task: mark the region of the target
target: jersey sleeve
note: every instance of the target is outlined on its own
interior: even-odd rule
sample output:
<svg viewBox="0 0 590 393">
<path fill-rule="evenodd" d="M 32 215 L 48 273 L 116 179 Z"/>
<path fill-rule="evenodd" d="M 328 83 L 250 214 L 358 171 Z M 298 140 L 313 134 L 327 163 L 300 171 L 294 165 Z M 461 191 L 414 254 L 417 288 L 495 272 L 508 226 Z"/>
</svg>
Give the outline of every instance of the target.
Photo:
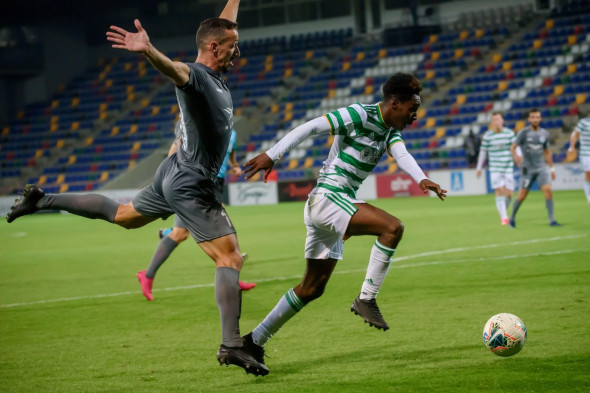
<svg viewBox="0 0 590 393">
<path fill-rule="evenodd" d="M 395 144 L 399 142 L 400 142 L 405 145 L 400 131 L 395 130 L 395 131 L 390 134 L 387 141 L 387 150 L 389 155 L 392 155 L 391 151 L 391 147 Z"/>
<path fill-rule="evenodd" d="M 513 143 L 520 147 L 523 143 L 524 138 L 525 140 L 525 134 L 524 130 L 522 130 L 518 132 Z"/>
<path fill-rule="evenodd" d="M 202 88 L 204 80 L 207 78 L 206 72 L 199 67 L 195 66 L 195 63 L 186 63 L 190 70 L 189 77 L 189 81 L 183 86 L 177 87 L 182 90 L 186 90 L 192 88 L 198 91 Z"/>
</svg>

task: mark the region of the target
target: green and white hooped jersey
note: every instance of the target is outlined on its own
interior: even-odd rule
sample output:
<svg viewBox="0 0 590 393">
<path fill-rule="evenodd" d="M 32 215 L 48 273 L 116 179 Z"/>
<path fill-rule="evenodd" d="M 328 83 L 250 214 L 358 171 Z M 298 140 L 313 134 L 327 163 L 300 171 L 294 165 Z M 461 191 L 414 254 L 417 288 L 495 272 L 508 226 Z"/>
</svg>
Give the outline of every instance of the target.
<svg viewBox="0 0 590 393">
<path fill-rule="evenodd" d="M 590 157 L 590 117 L 587 117 L 580 120 L 577 124 L 575 128 L 580 134 L 580 149 L 579 153 L 580 157 Z"/>
<path fill-rule="evenodd" d="M 515 133 L 510 128 L 504 128 L 499 133 L 491 129 L 485 132 L 482 140 L 481 149 L 485 150 L 488 154 L 488 161 L 489 171 L 493 173 L 513 174 L 514 163 L 510 148 L 515 141 L 516 137 Z"/>
<path fill-rule="evenodd" d="M 324 115 L 330 124 L 330 133 L 335 136 L 329 155 L 322 168 L 314 193 L 329 191 L 346 193 L 349 197 L 354 198 L 359 187 L 379 162 L 385 152 L 396 142 L 402 142 L 401 133 L 393 128 L 387 127 L 383 120 L 379 104 L 364 105 L 357 102 L 350 106 L 333 111 Z"/>
</svg>

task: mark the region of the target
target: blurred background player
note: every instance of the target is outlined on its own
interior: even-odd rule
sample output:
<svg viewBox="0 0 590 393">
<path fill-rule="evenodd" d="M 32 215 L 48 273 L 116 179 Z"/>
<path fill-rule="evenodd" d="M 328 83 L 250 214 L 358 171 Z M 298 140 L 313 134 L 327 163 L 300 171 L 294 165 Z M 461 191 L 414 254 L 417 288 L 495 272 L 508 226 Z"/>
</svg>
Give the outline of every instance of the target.
<svg viewBox="0 0 590 393">
<path fill-rule="evenodd" d="M 177 246 L 188 238 L 189 234 L 187 227 L 178 216 L 175 216 L 174 226 L 164 230 L 159 230 L 160 240 L 147 269 L 136 273 L 141 286 L 142 292 L 148 301 L 154 300 L 152 291 L 153 281 L 157 271 L 160 267 L 168 258 Z M 236 131 L 232 129 L 230 140 L 225 158 L 217 177 L 218 187 L 218 199 L 222 201 L 224 183 L 226 171 L 228 164 L 231 166 L 232 172 L 235 176 L 240 176 L 242 171 L 236 159 L 237 137 Z M 181 142 L 181 126 L 179 120 L 175 124 L 175 139 L 169 148 L 168 156 L 176 153 Z M 256 283 L 247 283 L 239 280 L 239 285 L 242 290 L 249 290 L 255 287 Z M 242 253 L 242 256 L 245 262 L 248 253 Z"/>
<path fill-rule="evenodd" d="M 547 212 L 550 226 L 562 226 L 554 219 L 554 206 L 551 181 L 555 179 L 555 172 L 552 155 L 549 149 L 549 132 L 540 126 L 541 118 L 541 112 L 537 109 L 530 109 L 528 118 L 529 126 L 518 132 L 514 143 L 511 147 L 511 152 L 515 162 L 521 169 L 521 174 L 518 194 L 514 204 L 509 222 L 510 226 L 516 228 L 515 217 L 517 212 L 527 195 L 532 184 L 536 181 L 544 195 Z M 522 157 L 516 153 L 519 146 L 522 152 Z"/>
<path fill-rule="evenodd" d="M 480 178 L 482 168 L 486 158 L 486 152 L 488 156 L 488 164 L 490 175 L 490 183 L 495 192 L 496 207 L 500 215 L 502 225 L 509 225 L 509 220 L 507 211 L 514 189 L 514 164 L 512 155 L 510 149 L 515 140 L 515 135 L 514 131 L 503 126 L 504 122 L 503 116 L 498 112 L 493 112 L 491 120 L 490 128 L 484 133 L 478 159 L 476 170 L 476 176 Z"/>
<path fill-rule="evenodd" d="M 343 240 L 351 236 L 368 235 L 377 236 L 371 251 L 366 276 L 359 295 L 352 303 L 351 310 L 372 326 L 385 330 L 390 329 L 376 304 L 376 298 L 390 266 L 392 257 L 402 237 L 404 229 L 402 222 L 387 212 L 356 198 L 356 191 L 386 152 L 394 157 L 400 168 L 410 175 L 420 186 L 424 193 L 434 191 L 442 201 L 447 192 L 427 178 L 415 160 L 407 151 L 399 132 L 415 121 L 421 102 L 419 94 L 422 89 L 420 82 L 413 74 L 399 72 L 389 78 L 383 86 L 383 100 L 377 104 L 365 105 L 358 103 L 334 111 L 310 121 L 294 129 L 270 149 L 247 162 L 245 172 L 248 179 L 262 169 L 265 182 L 275 162 L 308 137 L 329 133 L 334 135 L 334 141 L 315 188 L 310 193 L 304 209 L 304 221 L 308 232 L 305 245 L 306 270 L 300 284 L 288 291 L 260 324 L 249 334 L 244 337 L 245 345 L 260 363 L 264 361 L 264 345 L 284 324 L 310 302 L 322 295 L 338 260 L 342 259 Z"/>
<path fill-rule="evenodd" d="M 579 138 L 580 141 L 579 158 L 585 173 L 584 189 L 588 204 L 590 207 L 590 117 L 586 117 L 579 121 L 573 131 L 570 138 L 570 145 L 567 152 L 574 153 L 576 150 L 576 144 Z"/>
</svg>

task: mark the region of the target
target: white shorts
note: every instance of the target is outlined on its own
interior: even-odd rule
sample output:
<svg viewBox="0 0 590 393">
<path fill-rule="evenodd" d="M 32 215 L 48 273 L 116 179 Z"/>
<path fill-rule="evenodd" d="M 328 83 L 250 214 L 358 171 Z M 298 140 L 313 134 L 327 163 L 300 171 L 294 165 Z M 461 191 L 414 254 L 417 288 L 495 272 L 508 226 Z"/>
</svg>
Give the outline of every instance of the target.
<svg viewBox="0 0 590 393">
<path fill-rule="evenodd" d="M 352 199 L 343 193 L 327 193 L 310 195 L 305 205 L 304 212 L 304 220 L 307 230 L 307 234 L 305 246 L 305 258 L 310 259 L 342 259 L 343 249 L 343 238 L 353 215 L 358 210 L 354 203 L 362 202 Z"/>
<path fill-rule="evenodd" d="M 493 172 L 490 172 L 490 180 L 492 188 L 495 189 L 503 187 L 512 191 L 514 190 L 515 186 L 514 174 L 509 174 Z"/>
<path fill-rule="evenodd" d="M 590 156 L 580 156 L 580 161 L 585 172 L 590 172 Z"/>
</svg>

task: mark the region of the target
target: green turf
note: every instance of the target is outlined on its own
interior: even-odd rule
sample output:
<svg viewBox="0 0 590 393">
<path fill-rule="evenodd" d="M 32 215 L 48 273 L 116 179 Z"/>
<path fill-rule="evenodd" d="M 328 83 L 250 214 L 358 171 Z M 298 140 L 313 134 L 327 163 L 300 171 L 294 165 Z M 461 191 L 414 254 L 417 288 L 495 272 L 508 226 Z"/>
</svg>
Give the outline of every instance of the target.
<svg viewBox="0 0 590 393">
<path fill-rule="evenodd" d="M 582 192 L 556 192 L 556 218 L 565 225 L 560 228 L 548 227 L 542 195 L 533 192 L 519 212 L 516 231 L 500 226 L 492 196 L 457 197 L 441 202 L 433 198 L 403 198 L 374 201 L 376 205 L 403 219 L 406 230 L 378 302 L 392 329 L 386 332 L 374 330 L 348 310 L 360 290 L 373 237 L 355 238 L 346 241 L 344 259 L 340 262 L 324 296 L 311 304 L 285 326 L 267 345 L 267 364 L 272 372 L 266 377 L 255 378 L 236 367 L 218 367 L 215 355 L 221 337 L 213 290 L 214 266 L 191 240 L 180 246 L 158 273 L 154 302 L 147 302 L 141 294 L 134 273 L 146 267 L 157 243 L 157 230 L 173 220 L 131 231 L 69 215 L 41 214 L 0 225 L 0 392 L 446 392 L 587 392 L 590 387 L 590 212 Z M 250 332 L 290 287 L 296 285 L 304 269 L 303 250 L 305 236 L 301 202 L 262 207 L 229 207 L 243 250 L 250 254 L 241 279 L 259 282 L 257 289 L 244 294 L 241 324 L 243 333 Z M 525 322 L 530 336 L 523 352 L 511 358 L 500 358 L 487 351 L 482 342 L 482 328 L 489 317 L 500 312 L 515 313 Z"/>
</svg>

